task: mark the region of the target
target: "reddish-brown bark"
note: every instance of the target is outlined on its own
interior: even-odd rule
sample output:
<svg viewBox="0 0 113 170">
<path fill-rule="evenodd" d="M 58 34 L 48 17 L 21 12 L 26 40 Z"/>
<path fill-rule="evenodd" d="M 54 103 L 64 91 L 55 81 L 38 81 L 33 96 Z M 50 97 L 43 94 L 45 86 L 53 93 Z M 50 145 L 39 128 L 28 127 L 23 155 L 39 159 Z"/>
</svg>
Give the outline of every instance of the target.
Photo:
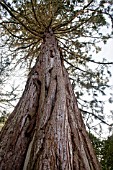
<svg viewBox="0 0 113 170">
<path fill-rule="evenodd" d="M 19 102 L 7 121 L 1 132 L 1 148 L 0 152 L 1 170 L 67 170 L 99 170 L 101 169 L 95 155 L 90 141 L 83 122 L 82 117 L 77 105 L 76 99 L 69 80 L 67 72 L 62 62 L 62 58 L 57 42 L 54 35 L 51 30 L 47 32 L 46 31 L 44 40 L 41 46 L 41 52 L 36 63 L 34 67 L 30 73 L 24 92 Z"/>
</svg>

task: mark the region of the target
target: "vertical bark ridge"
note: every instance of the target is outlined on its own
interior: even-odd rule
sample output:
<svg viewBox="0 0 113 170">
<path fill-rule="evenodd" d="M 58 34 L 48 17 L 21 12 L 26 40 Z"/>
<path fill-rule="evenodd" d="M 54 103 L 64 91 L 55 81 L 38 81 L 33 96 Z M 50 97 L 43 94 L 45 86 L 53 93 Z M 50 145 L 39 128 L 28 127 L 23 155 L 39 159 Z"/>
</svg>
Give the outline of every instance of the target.
<svg viewBox="0 0 113 170">
<path fill-rule="evenodd" d="M 68 75 L 61 60 L 61 54 L 58 46 L 57 41 L 52 31 L 45 32 L 45 36 L 43 44 L 41 46 L 41 52 L 39 56 L 39 60 L 36 63 L 30 74 L 26 85 L 25 90 L 17 106 L 14 111 L 9 118 L 1 133 L 1 170 L 19 170 L 21 169 L 26 170 L 100 170 L 100 167 L 96 158 L 86 131 L 85 126 L 83 122 L 81 114 L 78 108 L 76 99 L 69 80 Z"/>
</svg>

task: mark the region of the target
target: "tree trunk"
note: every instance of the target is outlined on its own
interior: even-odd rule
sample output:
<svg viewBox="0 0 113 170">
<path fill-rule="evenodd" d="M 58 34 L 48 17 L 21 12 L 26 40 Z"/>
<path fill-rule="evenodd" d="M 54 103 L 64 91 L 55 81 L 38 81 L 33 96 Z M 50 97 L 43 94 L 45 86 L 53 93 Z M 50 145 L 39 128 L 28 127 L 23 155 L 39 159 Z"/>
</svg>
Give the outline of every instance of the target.
<svg viewBox="0 0 113 170">
<path fill-rule="evenodd" d="M 9 117 L 6 123 L 1 132 L 1 143 L 0 158 L 1 170 L 99 170 L 101 169 L 95 155 L 90 141 L 83 122 L 81 114 L 77 106 L 77 102 L 68 77 L 68 74 L 65 69 L 63 64 L 62 55 L 59 49 L 56 38 L 51 30 L 45 33 L 43 42 L 41 46 L 41 52 L 35 65 L 31 71 L 24 91 L 22 96 L 19 102 L 15 108 L 13 112 Z"/>
</svg>

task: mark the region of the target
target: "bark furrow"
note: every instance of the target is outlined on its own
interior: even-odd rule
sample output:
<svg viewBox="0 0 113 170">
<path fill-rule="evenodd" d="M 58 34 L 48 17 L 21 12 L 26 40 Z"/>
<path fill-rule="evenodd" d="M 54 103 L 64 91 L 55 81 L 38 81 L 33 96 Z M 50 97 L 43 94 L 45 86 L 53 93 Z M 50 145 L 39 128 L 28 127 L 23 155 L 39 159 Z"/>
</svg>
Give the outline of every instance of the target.
<svg viewBox="0 0 113 170">
<path fill-rule="evenodd" d="M 31 71 L 26 85 L 25 90 L 19 102 L 13 112 L 10 116 L 2 130 L 1 135 L 1 148 L 0 152 L 1 170 L 68 170 L 99 170 L 101 169 L 93 151 L 92 146 L 85 128 L 80 111 L 79 111 L 72 87 L 68 77 L 68 74 L 62 62 L 62 57 L 58 46 L 57 41 L 53 33 L 48 31 L 45 35 L 44 41 L 41 46 L 41 52 L 39 56 L 38 60 L 35 65 Z"/>
</svg>

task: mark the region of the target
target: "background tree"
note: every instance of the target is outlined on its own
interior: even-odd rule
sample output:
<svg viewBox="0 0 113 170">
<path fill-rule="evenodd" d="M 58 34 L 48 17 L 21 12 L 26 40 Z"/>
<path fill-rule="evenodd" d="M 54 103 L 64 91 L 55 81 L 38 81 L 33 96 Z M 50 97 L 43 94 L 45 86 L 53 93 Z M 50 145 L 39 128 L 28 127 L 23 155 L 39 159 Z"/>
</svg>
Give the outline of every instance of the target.
<svg viewBox="0 0 113 170">
<path fill-rule="evenodd" d="M 85 3 L 79 4 L 78 1 L 60 1 L 56 0 L 52 1 L 12 1 L 12 3 L 2 0 L 0 3 L 2 8 L 1 17 L 1 27 L 2 46 L 8 48 L 8 54 L 14 59 L 18 60 L 17 64 L 21 61 L 28 61 L 29 67 L 30 68 L 33 60 L 38 57 L 37 61 L 29 75 L 25 90 L 18 104 L 6 123 L 1 133 L 2 145 L 2 149 L 1 156 L 3 157 L 1 167 L 5 169 L 19 169 L 24 167 L 24 169 L 40 169 L 38 168 L 47 169 L 71 169 L 75 168 L 84 169 L 100 169 L 92 149 L 79 111 L 76 102 L 71 86 L 69 82 L 67 73 L 63 65 L 63 61 L 67 62 L 69 66 L 67 69 L 71 75 L 71 79 L 78 83 L 81 88 L 85 87 L 90 93 L 90 89 L 93 88 L 103 93 L 103 88 L 107 87 L 106 80 L 101 76 L 104 75 L 103 67 L 108 68 L 107 65 L 113 63 L 103 62 L 96 62 L 87 55 L 88 49 L 92 46 L 97 51 L 100 49 L 95 45 L 96 41 L 102 40 L 106 41 L 111 35 L 104 35 L 100 32 L 100 28 L 107 25 L 104 14 L 108 15 L 112 22 L 112 2 L 107 3 L 103 1 L 97 3 L 93 1 Z M 102 65 L 98 71 L 94 72 L 88 67 L 88 61 Z M 98 103 L 94 96 L 97 96 L 94 89 L 93 94 L 94 100 L 90 103 Z M 50 160 L 52 155 L 54 159 L 51 165 Z M 10 138 L 6 148 L 5 145 L 7 139 Z M 88 37 L 85 42 L 83 40 L 84 37 Z M 83 83 L 90 79 L 90 83 Z M 9 156 L 14 155 L 11 160 Z M 12 124 L 10 128 L 10 120 Z M 37 148 L 37 152 L 33 150 Z M 79 98 L 80 93 L 77 93 Z M 16 154 L 18 151 L 18 157 Z M 3 153 L 5 153 L 4 158 Z"/>
<path fill-rule="evenodd" d="M 93 145 L 94 148 L 99 161 L 101 162 L 102 157 L 102 153 L 103 145 L 104 141 L 103 140 L 98 138 L 91 133 L 89 133 L 89 136 Z"/>
<path fill-rule="evenodd" d="M 112 135 L 110 136 L 106 139 L 101 139 L 101 140 L 93 135 L 93 134 L 90 133 L 89 135 L 92 142 L 93 146 L 95 150 L 100 163 L 101 163 L 102 167 L 103 170 L 112 170 L 113 168 L 113 139 Z"/>
<path fill-rule="evenodd" d="M 101 150 L 102 158 L 101 157 L 101 162 L 103 170 L 112 170 L 113 166 L 113 136 L 109 136 L 111 137 L 108 137 L 108 139 L 103 141 L 103 146 Z"/>
</svg>

